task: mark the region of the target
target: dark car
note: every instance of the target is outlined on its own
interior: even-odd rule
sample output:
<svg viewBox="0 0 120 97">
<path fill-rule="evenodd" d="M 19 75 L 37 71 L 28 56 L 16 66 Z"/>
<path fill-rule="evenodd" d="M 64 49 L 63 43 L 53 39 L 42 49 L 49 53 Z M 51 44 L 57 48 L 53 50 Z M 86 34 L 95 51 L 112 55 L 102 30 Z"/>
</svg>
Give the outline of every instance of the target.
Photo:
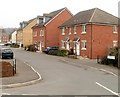
<svg viewBox="0 0 120 97">
<path fill-rule="evenodd" d="M 58 50 L 60 48 L 56 47 L 49 47 L 45 48 L 46 49 L 42 52 L 45 52 L 47 55 L 50 50 Z"/>
<path fill-rule="evenodd" d="M 8 48 L 1 48 L 0 51 L 0 55 L 1 59 L 8 58 L 14 59 L 13 58 L 14 54 L 12 50 Z"/>
</svg>

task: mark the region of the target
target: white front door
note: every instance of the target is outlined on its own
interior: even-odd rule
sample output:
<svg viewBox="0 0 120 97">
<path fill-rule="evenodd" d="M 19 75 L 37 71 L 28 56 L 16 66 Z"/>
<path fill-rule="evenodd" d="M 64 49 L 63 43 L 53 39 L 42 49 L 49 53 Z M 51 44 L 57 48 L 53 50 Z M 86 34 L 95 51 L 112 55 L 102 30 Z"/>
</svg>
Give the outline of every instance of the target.
<svg viewBox="0 0 120 97">
<path fill-rule="evenodd" d="M 69 50 L 69 42 L 67 42 L 66 45 L 66 49 Z"/>
<path fill-rule="evenodd" d="M 79 55 L 80 55 L 80 43 L 78 41 L 76 44 L 76 54 Z"/>
<path fill-rule="evenodd" d="M 42 51 L 42 43 L 40 41 L 40 51 Z"/>
</svg>

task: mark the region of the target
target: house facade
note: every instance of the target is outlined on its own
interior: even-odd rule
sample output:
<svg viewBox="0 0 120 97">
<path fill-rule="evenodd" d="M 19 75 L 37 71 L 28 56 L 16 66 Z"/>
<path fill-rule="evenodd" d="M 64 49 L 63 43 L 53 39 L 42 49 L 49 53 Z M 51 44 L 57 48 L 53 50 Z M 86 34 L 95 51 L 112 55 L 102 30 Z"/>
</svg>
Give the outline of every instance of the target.
<svg viewBox="0 0 120 97">
<path fill-rule="evenodd" d="M 18 28 L 20 29 L 17 29 L 16 40 L 17 44 L 21 47 L 23 46 L 23 32 L 22 28 Z"/>
<path fill-rule="evenodd" d="M 103 57 L 103 56 L 107 55 L 108 51 L 111 47 L 114 47 L 118 45 L 118 18 L 100 9 L 96 8 L 92 9 L 84 11 L 78 13 L 73 17 L 71 18 L 67 21 L 62 24 L 59 28 L 61 29 L 61 33 L 59 35 L 59 47 L 62 48 L 69 49 L 67 50 L 73 49 L 75 54 L 79 56 L 85 57 L 93 59 L 93 58 L 97 58 L 97 56 Z"/>
<path fill-rule="evenodd" d="M 14 31 L 11 36 L 11 42 L 13 43 L 17 43 L 17 31 Z"/>
<path fill-rule="evenodd" d="M 38 16 L 37 19 L 37 23 L 36 25 L 32 27 L 33 31 L 33 44 L 36 44 L 38 48 L 38 50 L 43 51 L 46 47 L 55 46 L 59 46 L 59 37 L 60 29 L 58 27 L 64 22 L 73 16 L 70 11 L 66 8 L 65 8 L 55 11 L 52 12 L 47 14 L 43 14 L 43 16 Z"/>
<path fill-rule="evenodd" d="M 25 24 L 23 30 L 23 36 L 22 34 L 23 38 L 23 47 L 30 45 L 32 45 L 33 41 L 33 39 L 32 35 L 33 35 L 32 31 L 32 27 L 37 24 L 37 18 L 33 18 L 35 19 L 32 19 L 24 23 Z"/>
<path fill-rule="evenodd" d="M 0 42 L 2 43 L 6 43 L 10 41 L 9 36 L 9 34 L 4 30 L 6 29 L 1 28 L 0 31 Z"/>
</svg>

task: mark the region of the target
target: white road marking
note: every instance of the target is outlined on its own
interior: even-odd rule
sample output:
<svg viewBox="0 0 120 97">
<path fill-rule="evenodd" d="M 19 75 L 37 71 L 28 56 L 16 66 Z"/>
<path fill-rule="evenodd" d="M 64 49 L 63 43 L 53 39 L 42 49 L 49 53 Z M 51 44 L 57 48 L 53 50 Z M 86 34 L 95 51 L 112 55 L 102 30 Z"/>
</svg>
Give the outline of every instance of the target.
<svg viewBox="0 0 120 97">
<path fill-rule="evenodd" d="M 96 84 L 110 92 L 114 94 L 115 95 L 119 96 L 119 94 L 106 87 L 99 83 L 97 81 Z"/>
<path fill-rule="evenodd" d="M 2 93 L 2 95 L 10 95 L 12 94 L 6 93 Z"/>
<path fill-rule="evenodd" d="M 117 77 L 119 76 L 114 73 L 110 71 L 108 71 L 104 69 L 100 69 L 98 70 L 103 71 L 113 75 Z"/>
<path fill-rule="evenodd" d="M 39 74 L 41 73 L 39 73 L 30 65 L 26 62 L 23 62 L 30 67 L 31 67 L 32 70 L 36 73 L 37 73 L 37 74 L 39 77 L 39 79 L 42 79 L 41 75 Z"/>
</svg>

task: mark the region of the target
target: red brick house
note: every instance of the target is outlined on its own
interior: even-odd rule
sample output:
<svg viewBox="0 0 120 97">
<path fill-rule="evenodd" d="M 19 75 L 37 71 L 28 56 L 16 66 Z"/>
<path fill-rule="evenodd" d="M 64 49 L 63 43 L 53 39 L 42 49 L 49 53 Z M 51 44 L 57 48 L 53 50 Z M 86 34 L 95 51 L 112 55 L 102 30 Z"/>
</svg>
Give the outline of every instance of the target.
<svg viewBox="0 0 120 97">
<path fill-rule="evenodd" d="M 37 17 L 38 21 L 36 25 L 32 27 L 33 31 L 33 44 L 36 44 L 37 45 L 39 50 L 42 51 L 47 47 L 54 46 L 59 46 L 59 37 L 60 29 L 58 27 L 67 20 L 73 16 L 70 11 L 66 8 L 61 9 L 56 11 L 54 11 L 48 14 L 43 14 L 43 16 L 39 16 Z"/>
<path fill-rule="evenodd" d="M 107 54 L 108 53 L 108 49 L 114 46 L 117 46 L 118 42 L 118 18 L 100 9 L 96 8 L 95 8 L 93 9 L 92 9 L 80 12 L 76 14 L 76 15 L 65 22 L 59 27 L 61 29 L 61 33 L 59 35 L 59 43 L 60 48 L 64 48 L 70 50 L 68 49 L 72 48 L 74 49 L 74 53 L 78 54 L 77 55 L 93 59 L 93 58 L 97 58 L 97 56 L 101 56 L 101 57 Z"/>
</svg>

